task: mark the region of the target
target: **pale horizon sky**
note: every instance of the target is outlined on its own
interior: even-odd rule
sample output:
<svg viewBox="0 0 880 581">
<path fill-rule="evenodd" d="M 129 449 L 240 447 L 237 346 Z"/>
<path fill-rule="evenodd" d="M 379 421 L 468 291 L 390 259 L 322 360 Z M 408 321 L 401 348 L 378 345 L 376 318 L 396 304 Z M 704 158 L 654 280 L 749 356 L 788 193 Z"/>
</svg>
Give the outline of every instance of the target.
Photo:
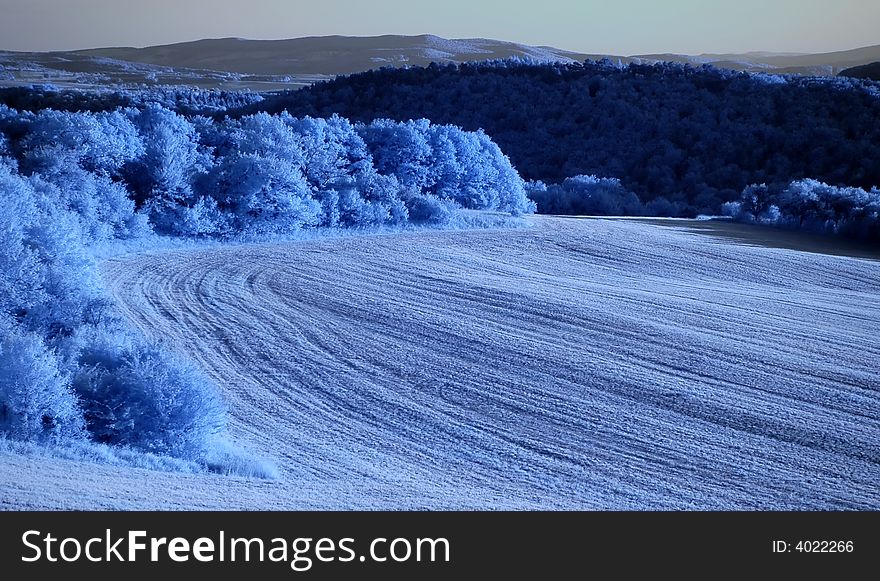
<svg viewBox="0 0 880 581">
<path fill-rule="evenodd" d="M 77 49 L 114 46 L 147 46 L 210 38 L 231 37 L 275 39 L 336 34 L 358 36 L 389 34 L 433 34 L 449 38 L 484 37 L 536 45 L 548 45 L 577 52 L 624 55 L 655 53 L 686 53 L 769 51 L 774 52 L 830 52 L 880 44 L 880 2 L 873 0 L 745 0 L 718 2 L 711 0 L 622 0 L 615 2 L 564 0 L 525 1 L 521 0 L 436 0 L 430 3 L 416 0 L 246 0 L 0 0 L 0 50 L 40 51 Z"/>
</svg>

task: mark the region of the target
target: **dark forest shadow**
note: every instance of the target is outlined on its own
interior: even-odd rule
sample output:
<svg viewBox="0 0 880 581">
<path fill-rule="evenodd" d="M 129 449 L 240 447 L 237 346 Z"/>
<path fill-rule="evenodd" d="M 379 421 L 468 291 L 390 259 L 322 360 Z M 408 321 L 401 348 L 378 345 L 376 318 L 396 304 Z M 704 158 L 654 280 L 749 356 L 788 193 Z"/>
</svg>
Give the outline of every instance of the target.
<svg viewBox="0 0 880 581">
<path fill-rule="evenodd" d="M 880 260 L 880 249 L 871 244 L 829 235 L 781 229 L 765 226 L 739 223 L 723 220 L 674 220 L 643 218 L 635 218 L 634 221 L 665 227 L 683 229 L 687 231 L 730 240 L 746 245 L 788 249 L 821 254 Z"/>
</svg>

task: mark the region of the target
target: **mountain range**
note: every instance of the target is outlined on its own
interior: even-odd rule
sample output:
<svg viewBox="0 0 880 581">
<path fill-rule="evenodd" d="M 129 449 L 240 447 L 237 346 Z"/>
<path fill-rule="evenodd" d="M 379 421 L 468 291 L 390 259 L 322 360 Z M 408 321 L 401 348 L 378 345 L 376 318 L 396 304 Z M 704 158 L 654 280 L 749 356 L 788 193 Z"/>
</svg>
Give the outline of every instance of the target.
<svg viewBox="0 0 880 581">
<path fill-rule="evenodd" d="M 386 66 L 426 65 L 432 62 L 448 63 L 517 57 L 540 61 L 568 62 L 607 58 L 620 63 L 670 61 L 696 65 L 711 64 L 717 67 L 756 72 L 828 76 L 836 75 L 845 69 L 880 61 L 880 45 L 839 52 L 812 54 L 754 52 L 739 54 L 651 54 L 626 56 L 582 53 L 544 46 L 534 46 L 490 39 L 447 39 L 431 35 L 408 36 L 387 35 L 371 37 L 327 36 L 277 40 L 251 40 L 236 38 L 211 39 L 142 48 L 118 47 L 44 53 L 0 52 L 0 85 L 43 83 L 83 86 L 111 84 L 181 84 L 230 89 L 245 88 L 264 90 L 309 84 L 324 79 Z"/>
</svg>

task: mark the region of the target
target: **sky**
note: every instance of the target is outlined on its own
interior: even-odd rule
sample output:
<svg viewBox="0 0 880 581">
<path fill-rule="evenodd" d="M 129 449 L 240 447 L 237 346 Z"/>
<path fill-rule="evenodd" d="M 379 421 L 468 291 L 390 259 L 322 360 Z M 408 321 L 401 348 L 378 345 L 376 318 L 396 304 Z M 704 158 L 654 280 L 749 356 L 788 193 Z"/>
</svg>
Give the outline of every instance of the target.
<svg viewBox="0 0 880 581">
<path fill-rule="evenodd" d="M 187 0 L 0 0 L 0 49 L 32 51 L 65 50 L 111 46 L 146 46 L 209 38 L 231 37 L 270 39 L 336 34 L 362 36 L 385 34 L 433 34 L 449 38 L 480 37 L 551 46 L 586 53 L 626 55 L 667 52 L 682 53 L 769 51 L 776 52 L 827 52 L 880 44 L 880 0 L 649 0 L 437 0 Z"/>
</svg>

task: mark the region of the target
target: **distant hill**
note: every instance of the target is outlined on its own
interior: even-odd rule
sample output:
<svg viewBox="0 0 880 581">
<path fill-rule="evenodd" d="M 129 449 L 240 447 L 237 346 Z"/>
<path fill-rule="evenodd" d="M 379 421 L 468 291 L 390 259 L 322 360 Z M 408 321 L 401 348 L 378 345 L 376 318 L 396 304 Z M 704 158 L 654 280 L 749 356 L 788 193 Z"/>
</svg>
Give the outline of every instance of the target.
<svg viewBox="0 0 880 581">
<path fill-rule="evenodd" d="M 651 54 L 627 56 L 579 53 L 552 47 L 528 45 L 491 39 L 447 39 L 431 35 L 407 36 L 386 35 L 370 37 L 327 36 L 279 40 L 251 40 L 236 38 L 211 39 L 142 48 L 122 47 L 43 53 L 0 52 L 0 85 L 47 83 L 85 88 L 99 86 L 148 84 L 193 85 L 208 88 L 236 89 L 245 88 L 261 91 L 300 87 L 340 75 L 356 73 L 383 67 L 424 66 L 433 62 L 447 64 L 519 57 L 533 61 L 570 63 L 608 58 L 613 62 L 646 64 L 667 61 L 754 72 L 788 73 L 805 75 L 832 76 L 845 69 L 880 60 L 880 45 L 833 53 L 805 54 L 754 52 L 739 54 Z"/>
<path fill-rule="evenodd" d="M 812 54 L 754 52 L 739 54 L 706 54 L 693 56 L 689 55 L 661 54 L 638 55 L 632 58 L 650 62 L 665 61 L 686 63 L 695 65 L 702 64 L 711 64 L 719 68 L 757 72 L 762 71 L 783 74 L 795 74 L 815 76 L 833 76 L 845 69 L 880 60 L 880 44 L 846 51 Z"/>
<path fill-rule="evenodd" d="M 540 47 L 487 39 L 446 39 L 431 35 L 411 36 L 386 35 L 373 37 L 324 36 L 282 40 L 211 39 L 142 48 L 102 48 L 64 52 L 28 53 L 0 51 L 0 86 L 7 86 L 51 83 L 63 87 L 94 88 L 99 86 L 148 84 L 189 85 L 230 90 L 245 88 L 260 91 L 295 88 L 344 74 L 350 74 L 388 66 L 426 65 L 432 62 L 455 63 L 516 57 L 542 62 L 571 62 L 603 58 L 603 55 L 582 54 L 549 47 Z"/>
<path fill-rule="evenodd" d="M 60 88 L 97 89 L 122 86 L 157 85 L 175 85 L 210 89 L 267 91 L 296 88 L 309 85 L 317 81 L 329 79 L 332 75 L 267 75 L 243 74 L 227 71 L 167 66 L 68 52 L 33 53 L 0 51 L 0 87 L 9 87 L 33 85 L 53 85 Z"/>
<path fill-rule="evenodd" d="M 868 79 L 880 81 L 880 62 L 874 62 L 869 64 L 859 66 L 846 69 L 840 72 L 839 76 L 858 78 Z"/>
<path fill-rule="evenodd" d="M 103 57 L 162 66 L 218 70 L 241 73 L 271 75 L 306 74 L 336 75 L 360 72 L 384 66 L 425 65 L 435 62 L 465 62 L 492 59 L 502 59 L 516 56 L 542 61 L 581 61 L 589 57 L 599 58 L 603 55 L 589 55 L 548 47 L 539 47 L 488 39 L 447 39 L 431 35 L 407 36 L 386 35 L 371 37 L 324 36 L 281 40 L 250 40 L 234 38 L 200 40 L 192 42 L 143 48 L 110 48 L 76 51 L 78 55 Z"/>
<path fill-rule="evenodd" d="M 491 39 L 447 39 L 431 35 L 407 36 L 386 35 L 370 37 L 329 36 L 279 40 L 214 39 L 145 48 L 110 48 L 76 51 L 78 55 L 106 57 L 119 60 L 179 68 L 204 69 L 266 75 L 312 74 L 335 75 L 356 73 L 385 66 L 426 65 L 432 62 L 455 63 L 508 58 L 516 56 L 541 61 L 568 62 L 609 58 L 613 61 L 648 63 L 663 61 L 680 62 L 696 65 L 705 64 L 737 70 L 831 76 L 846 68 L 880 60 L 880 45 L 845 51 L 815 54 L 752 52 L 740 54 L 703 54 L 699 55 L 653 54 L 627 56 L 580 53 L 552 47 L 527 45 Z"/>
</svg>

